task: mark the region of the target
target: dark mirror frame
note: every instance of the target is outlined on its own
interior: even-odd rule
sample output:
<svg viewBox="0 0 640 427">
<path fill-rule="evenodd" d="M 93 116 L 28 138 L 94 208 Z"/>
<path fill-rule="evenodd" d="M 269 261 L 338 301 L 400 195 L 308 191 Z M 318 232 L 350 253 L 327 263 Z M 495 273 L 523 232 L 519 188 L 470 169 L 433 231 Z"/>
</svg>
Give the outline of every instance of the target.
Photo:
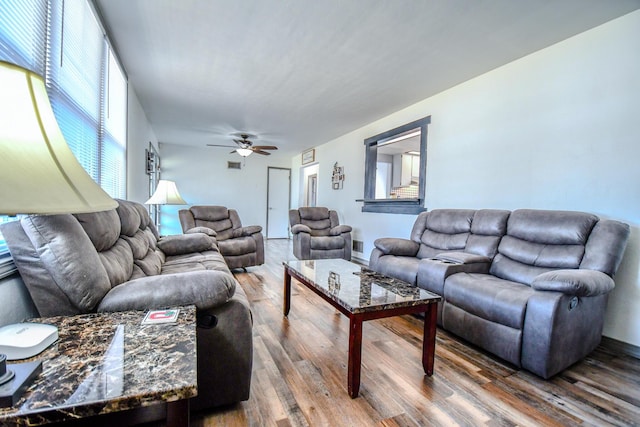
<svg viewBox="0 0 640 427">
<path fill-rule="evenodd" d="M 424 206 L 425 198 L 427 147 L 428 126 L 431 121 L 431 115 L 377 135 L 368 138 L 364 140 L 366 153 L 365 164 L 365 176 L 364 199 L 358 200 L 363 202 L 362 212 L 394 213 L 399 214 L 418 214 L 426 209 Z M 375 192 L 377 161 L 377 145 L 379 141 L 388 139 L 394 136 L 416 128 L 421 128 L 420 145 L 420 165 L 418 198 L 404 199 L 375 199 Z"/>
</svg>

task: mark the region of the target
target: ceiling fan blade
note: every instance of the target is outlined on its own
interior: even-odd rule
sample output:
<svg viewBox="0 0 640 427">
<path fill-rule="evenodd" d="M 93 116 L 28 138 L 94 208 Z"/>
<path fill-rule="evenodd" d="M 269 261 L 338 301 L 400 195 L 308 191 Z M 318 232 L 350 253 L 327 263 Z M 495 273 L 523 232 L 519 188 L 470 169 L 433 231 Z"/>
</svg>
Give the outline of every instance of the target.
<svg viewBox="0 0 640 427">
<path fill-rule="evenodd" d="M 261 146 L 253 146 L 254 149 L 269 150 L 275 150 L 279 149 L 275 146 L 268 146 L 265 145 Z"/>
<path fill-rule="evenodd" d="M 253 152 L 258 154 L 265 155 L 271 155 L 271 153 L 257 149 L 253 149 Z"/>
<path fill-rule="evenodd" d="M 211 144 L 206 144 L 207 146 L 220 147 L 234 148 L 234 146 L 228 145 Z"/>
</svg>

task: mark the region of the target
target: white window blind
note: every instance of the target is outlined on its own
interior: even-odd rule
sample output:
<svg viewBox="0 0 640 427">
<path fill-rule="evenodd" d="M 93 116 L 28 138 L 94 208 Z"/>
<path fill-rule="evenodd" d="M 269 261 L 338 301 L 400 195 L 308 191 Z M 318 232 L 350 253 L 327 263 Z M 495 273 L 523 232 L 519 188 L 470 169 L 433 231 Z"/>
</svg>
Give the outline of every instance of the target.
<svg viewBox="0 0 640 427">
<path fill-rule="evenodd" d="M 127 82 L 124 74 L 120 68 L 112 50 L 108 47 L 108 58 L 106 70 L 106 94 L 104 98 L 103 109 L 101 157 L 102 161 L 101 168 L 100 185 L 110 194 L 115 197 L 124 197 L 126 190 L 126 183 L 123 174 L 119 173 L 127 168 L 124 162 L 126 155 L 127 117 Z"/>
<path fill-rule="evenodd" d="M 0 58 L 5 61 L 16 64 L 42 75 L 44 74 L 46 53 L 48 6 L 47 0 L 0 0 Z"/>
<path fill-rule="evenodd" d="M 97 181 L 100 174 L 99 137 L 100 121 L 101 81 L 103 62 L 104 43 L 103 36 L 90 8 L 85 1 L 53 1 L 52 6 L 50 64 L 47 74 L 47 82 L 53 109 L 62 132 L 71 149 L 87 172 Z"/>
</svg>

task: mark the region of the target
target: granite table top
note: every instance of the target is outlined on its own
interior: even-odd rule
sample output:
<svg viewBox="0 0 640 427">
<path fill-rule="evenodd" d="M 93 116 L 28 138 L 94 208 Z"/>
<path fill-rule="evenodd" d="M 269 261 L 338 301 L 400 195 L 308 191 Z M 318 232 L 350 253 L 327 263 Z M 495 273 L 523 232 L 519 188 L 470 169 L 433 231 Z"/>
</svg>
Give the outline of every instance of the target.
<svg viewBox="0 0 640 427">
<path fill-rule="evenodd" d="M 409 283 L 381 274 L 367 268 L 342 259 L 321 259 L 319 260 L 290 260 L 283 263 L 288 268 L 305 279 L 305 281 L 351 313 L 360 313 L 384 310 L 395 308 L 416 306 L 440 301 L 441 297 Z"/>
<path fill-rule="evenodd" d="M 18 362 L 42 361 L 42 370 L 14 407 L 0 408 L 0 425 L 36 425 L 86 417 L 151 405 L 160 401 L 170 402 L 197 396 L 196 311 L 195 306 L 179 307 L 180 312 L 177 321 L 173 323 L 142 325 L 145 312 L 134 311 L 40 318 L 29 321 L 57 325 L 59 339 L 42 353 L 32 358 Z"/>
</svg>

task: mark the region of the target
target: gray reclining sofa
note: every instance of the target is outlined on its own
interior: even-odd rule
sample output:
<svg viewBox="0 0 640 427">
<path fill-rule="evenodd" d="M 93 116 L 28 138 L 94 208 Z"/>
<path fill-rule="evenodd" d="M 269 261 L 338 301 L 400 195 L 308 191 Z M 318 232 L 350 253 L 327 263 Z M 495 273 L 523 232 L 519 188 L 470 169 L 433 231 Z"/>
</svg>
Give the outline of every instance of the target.
<svg viewBox="0 0 640 427">
<path fill-rule="evenodd" d="M 72 215 L 31 216 L 3 225 L 2 231 L 21 277 L 40 316 L 74 315 L 83 313 L 149 309 L 194 304 L 197 309 L 197 344 L 198 396 L 191 400 L 191 409 L 202 409 L 247 400 L 249 396 L 253 354 L 252 337 L 252 317 L 246 295 L 236 281 L 217 249 L 215 238 L 199 233 L 164 237 L 160 239 L 144 205 L 120 200 L 118 209 L 96 213 Z M 23 299 L 30 297 L 26 292 L 12 291 L 10 296 Z M 28 301 L 11 301 L 16 306 L 31 307 Z"/>
<path fill-rule="evenodd" d="M 630 231 L 628 225 L 612 220 L 601 220 L 595 215 L 577 212 L 522 209 L 522 211 L 442 209 L 421 213 L 416 219 L 409 239 L 387 238 L 377 239 L 368 266 L 376 271 L 414 284 L 442 296 L 443 300 L 438 309 L 438 323 L 443 328 L 519 367 L 547 379 L 580 360 L 596 348 L 601 339 L 608 294 L 614 287 L 613 277 L 621 261 Z"/>
</svg>

